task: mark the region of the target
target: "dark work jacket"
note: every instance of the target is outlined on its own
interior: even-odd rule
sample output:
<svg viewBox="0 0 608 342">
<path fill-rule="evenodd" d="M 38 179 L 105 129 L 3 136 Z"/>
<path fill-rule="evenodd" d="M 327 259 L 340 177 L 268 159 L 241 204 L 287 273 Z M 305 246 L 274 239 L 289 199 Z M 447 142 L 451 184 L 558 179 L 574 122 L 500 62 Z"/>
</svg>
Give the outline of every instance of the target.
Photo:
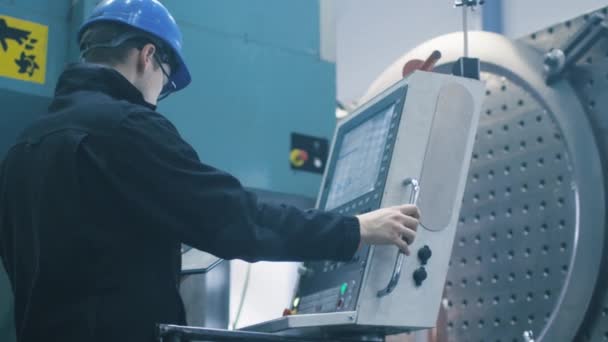
<svg viewBox="0 0 608 342">
<path fill-rule="evenodd" d="M 77 342 L 124 342 L 154 341 L 155 323 L 185 324 L 184 310 L 178 291 L 178 277 L 180 269 L 180 242 L 228 259 L 297 261 L 319 259 L 347 260 L 352 257 L 359 243 L 359 226 L 356 218 L 312 210 L 303 211 L 287 206 L 272 206 L 261 203 L 231 175 L 201 163 L 195 151 L 180 135 L 172 124 L 145 101 L 141 93 L 117 71 L 100 66 L 80 64 L 69 67 L 60 77 L 55 96 L 48 112 L 26 129 L 8 153 L 0 168 L 0 253 L 14 290 L 16 329 L 20 342 L 48 341 Z"/>
</svg>

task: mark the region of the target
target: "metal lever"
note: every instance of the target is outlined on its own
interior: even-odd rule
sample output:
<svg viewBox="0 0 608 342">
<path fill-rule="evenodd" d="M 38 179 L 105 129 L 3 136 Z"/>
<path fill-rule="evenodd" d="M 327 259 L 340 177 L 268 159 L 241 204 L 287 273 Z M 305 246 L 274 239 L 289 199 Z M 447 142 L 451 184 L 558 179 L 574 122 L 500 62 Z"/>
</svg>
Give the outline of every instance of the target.
<svg viewBox="0 0 608 342">
<path fill-rule="evenodd" d="M 397 285 L 400 279 L 401 271 L 404 259 L 406 255 L 399 250 L 395 263 L 391 278 L 387 286 L 382 290 L 378 291 L 377 297 L 383 297 L 391 293 Z M 419 181 L 414 178 L 408 178 L 402 183 L 406 187 L 411 185 L 412 189 L 409 202 L 411 204 L 416 204 L 420 190 Z"/>
</svg>

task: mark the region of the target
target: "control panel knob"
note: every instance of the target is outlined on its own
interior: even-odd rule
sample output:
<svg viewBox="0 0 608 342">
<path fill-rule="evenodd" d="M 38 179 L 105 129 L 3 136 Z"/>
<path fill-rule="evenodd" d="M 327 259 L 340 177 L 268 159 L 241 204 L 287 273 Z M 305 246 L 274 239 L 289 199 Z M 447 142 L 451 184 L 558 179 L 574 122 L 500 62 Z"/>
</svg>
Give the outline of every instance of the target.
<svg viewBox="0 0 608 342">
<path fill-rule="evenodd" d="M 420 261 L 422 265 L 426 265 L 428 261 L 431 257 L 432 256 L 432 252 L 428 245 L 426 245 L 419 249 L 419 250 L 417 254 Z"/>
<path fill-rule="evenodd" d="M 414 271 L 413 276 L 414 281 L 417 287 L 421 285 L 427 277 L 427 273 L 424 267 L 421 267 Z"/>
</svg>

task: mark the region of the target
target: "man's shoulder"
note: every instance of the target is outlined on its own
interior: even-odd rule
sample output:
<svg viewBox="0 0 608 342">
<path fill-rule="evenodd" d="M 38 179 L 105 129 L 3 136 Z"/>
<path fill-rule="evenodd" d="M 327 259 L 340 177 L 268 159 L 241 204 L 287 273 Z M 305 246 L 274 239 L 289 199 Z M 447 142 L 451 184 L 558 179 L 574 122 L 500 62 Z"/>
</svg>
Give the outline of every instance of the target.
<svg viewBox="0 0 608 342">
<path fill-rule="evenodd" d="M 97 99 L 88 105 L 92 107 L 88 114 L 83 116 L 87 127 L 94 135 L 103 135 L 116 138 L 127 138 L 127 140 L 145 137 L 156 139 L 170 139 L 181 138 L 175 126 L 163 115 L 149 107 L 137 104 L 124 100 L 109 99 Z"/>
<path fill-rule="evenodd" d="M 154 116 L 159 114 L 150 108 L 124 100 L 115 99 L 105 94 L 97 92 L 88 92 L 79 97 L 79 100 L 73 110 L 78 117 L 88 123 L 91 127 L 102 126 L 105 130 L 109 129 L 111 130 L 122 124 L 126 120 L 141 115 Z"/>
<path fill-rule="evenodd" d="M 121 118 L 118 126 L 120 131 L 128 133 L 136 131 L 144 134 L 161 135 L 180 136 L 176 128 L 170 120 L 160 113 L 144 106 L 135 106 L 128 109 Z"/>
<path fill-rule="evenodd" d="M 112 136 L 123 123 L 140 116 L 153 117 L 161 116 L 150 108 L 123 100 L 117 100 L 103 93 L 88 91 L 75 92 L 68 97 L 56 97 L 49 108 L 48 112 L 43 114 L 22 132 L 20 140 L 38 139 L 49 134 L 65 131 L 81 131 L 91 135 L 104 136 Z"/>
</svg>

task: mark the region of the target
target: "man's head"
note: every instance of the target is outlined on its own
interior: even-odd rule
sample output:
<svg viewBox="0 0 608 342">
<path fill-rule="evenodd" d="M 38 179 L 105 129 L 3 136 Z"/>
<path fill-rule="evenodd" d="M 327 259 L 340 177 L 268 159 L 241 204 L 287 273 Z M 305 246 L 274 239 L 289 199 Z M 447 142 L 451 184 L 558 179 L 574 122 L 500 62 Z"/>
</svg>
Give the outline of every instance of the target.
<svg viewBox="0 0 608 342">
<path fill-rule="evenodd" d="M 160 94 L 161 98 L 188 85 L 191 79 L 182 55 L 182 35 L 174 19 L 165 7 L 156 0 L 112 0 L 101 2 L 81 27 L 78 36 L 82 57 L 87 62 L 103 64 L 113 67 L 124 75 L 136 87 L 141 91 L 148 103 L 156 104 Z"/>
<path fill-rule="evenodd" d="M 81 57 L 85 62 L 103 64 L 114 68 L 126 77 L 143 95 L 147 102 L 155 105 L 162 91 L 170 81 L 171 72 L 177 69 L 177 64 L 170 48 L 160 40 L 142 31 L 121 23 L 107 22 L 102 22 L 93 25 L 84 32 L 80 43 Z"/>
</svg>

